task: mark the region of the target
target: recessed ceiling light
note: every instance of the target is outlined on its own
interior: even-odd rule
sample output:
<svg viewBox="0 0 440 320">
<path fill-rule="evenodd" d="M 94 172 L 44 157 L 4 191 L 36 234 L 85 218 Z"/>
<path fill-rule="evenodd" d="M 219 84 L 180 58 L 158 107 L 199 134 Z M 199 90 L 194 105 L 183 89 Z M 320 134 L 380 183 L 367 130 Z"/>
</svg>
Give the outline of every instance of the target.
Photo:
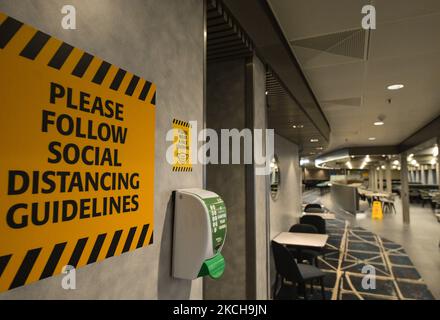
<svg viewBox="0 0 440 320">
<path fill-rule="evenodd" d="M 376 126 L 380 126 L 384 125 L 384 122 L 382 121 L 378 121 L 374 122 L 375 127 Z"/>
<path fill-rule="evenodd" d="M 319 140 L 317 139 L 311 139 L 310 142 L 315 143 L 319 142 Z"/>
<path fill-rule="evenodd" d="M 399 90 L 405 87 L 404 86 L 403 84 L 392 84 L 394 85 L 390 85 L 386 88 L 389 90 Z"/>
<path fill-rule="evenodd" d="M 268 91 L 265 91 L 265 95 L 268 95 Z"/>
<path fill-rule="evenodd" d="M 373 141 L 377 140 L 376 139 L 375 137 L 371 137 L 369 138 L 368 139 L 368 140 Z"/>
<path fill-rule="evenodd" d="M 299 129 L 304 128 L 304 125 L 300 124 L 296 125 L 291 126 L 295 129 Z"/>
</svg>

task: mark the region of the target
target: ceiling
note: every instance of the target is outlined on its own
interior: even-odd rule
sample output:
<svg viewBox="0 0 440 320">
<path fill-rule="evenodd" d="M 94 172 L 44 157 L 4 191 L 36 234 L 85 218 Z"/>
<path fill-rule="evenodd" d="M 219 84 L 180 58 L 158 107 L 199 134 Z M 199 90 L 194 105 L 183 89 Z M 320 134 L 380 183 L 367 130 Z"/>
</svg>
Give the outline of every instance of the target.
<svg viewBox="0 0 440 320">
<path fill-rule="evenodd" d="M 302 71 L 293 54 L 288 41 L 279 29 L 279 25 L 266 2 L 251 0 L 207 0 L 207 62 L 209 66 L 224 60 L 248 58 L 254 54 L 266 65 L 266 90 L 268 113 L 268 126 L 275 129 L 276 133 L 297 144 L 301 156 L 315 156 L 328 146 L 330 127 L 305 78 Z"/>
<path fill-rule="evenodd" d="M 370 32 L 361 29 L 361 8 L 371 1 L 361 0 L 268 0 L 290 44 L 331 127 L 330 143 L 326 152 L 349 146 L 375 146 L 396 145 L 440 115 L 440 92 L 438 88 L 440 81 L 440 0 L 375 0 L 374 5 L 377 12 L 377 29 Z M 401 83 L 405 85 L 403 89 L 396 91 L 387 91 L 387 85 Z M 382 126 L 372 125 L 379 117 L 386 123 Z M 370 142 L 370 136 L 377 139 Z"/>
<path fill-rule="evenodd" d="M 266 74 L 266 86 L 269 128 L 275 128 L 276 132 L 280 135 L 299 145 L 301 157 L 314 157 L 327 148 L 328 142 L 324 135 L 316 128 L 316 126 L 299 106 L 299 105 L 289 94 L 276 74 L 270 68 Z"/>
</svg>

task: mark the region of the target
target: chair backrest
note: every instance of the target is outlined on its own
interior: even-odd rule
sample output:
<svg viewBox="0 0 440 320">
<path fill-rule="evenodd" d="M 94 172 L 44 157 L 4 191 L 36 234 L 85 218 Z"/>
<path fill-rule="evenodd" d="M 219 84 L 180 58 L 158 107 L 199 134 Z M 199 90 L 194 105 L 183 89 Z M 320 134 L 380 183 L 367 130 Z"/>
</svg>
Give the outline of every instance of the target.
<svg viewBox="0 0 440 320">
<path fill-rule="evenodd" d="M 325 213 L 325 209 L 321 208 L 306 208 L 305 207 L 304 212 L 311 213 Z"/>
<path fill-rule="evenodd" d="M 322 217 L 318 216 L 310 215 L 305 215 L 300 218 L 300 224 L 306 224 L 313 225 L 318 231 L 318 233 L 322 234 L 326 234 L 326 225 L 325 221 Z"/>
<path fill-rule="evenodd" d="M 318 231 L 316 227 L 312 225 L 308 224 L 296 224 L 292 226 L 291 227 L 289 231 L 289 232 L 296 233 L 318 233 Z"/>
<path fill-rule="evenodd" d="M 315 208 L 322 209 L 322 208 L 321 204 L 315 203 L 311 203 L 313 204 L 307 204 L 305 207 L 305 209 L 311 208 Z"/>
<path fill-rule="evenodd" d="M 274 259 L 276 269 L 278 274 L 280 275 L 285 279 L 289 281 L 296 282 L 302 279 L 300 271 L 294 258 L 286 247 L 272 240 L 272 248 Z"/>
</svg>

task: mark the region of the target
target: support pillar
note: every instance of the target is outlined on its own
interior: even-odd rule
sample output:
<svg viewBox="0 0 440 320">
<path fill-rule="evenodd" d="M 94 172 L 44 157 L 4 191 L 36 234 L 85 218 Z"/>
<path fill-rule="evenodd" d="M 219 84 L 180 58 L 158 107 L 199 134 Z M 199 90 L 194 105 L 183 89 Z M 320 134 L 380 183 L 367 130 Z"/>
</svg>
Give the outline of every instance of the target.
<svg viewBox="0 0 440 320">
<path fill-rule="evenodd" d="M 372 167 L 370 167 L 369 172 L 369 187 L 367 187 L 371 190 L 375 189 L 374 188 L 374 168 Z"/>
<path fill-rule="evenodd" d="M 392 193 L 392 177 L 391 166 L 391 162 L 389 159 L 386 163 L 386 190 L 388 193 Z"/>
<path fill-rule="evenodd" d="M 383 177 L 384 179 L 383 175 L 383 171 L 381 166 L 379 166 L 379 170 L 378 174 L 379 180 L 379 191 L 383 192 L 384 190 Z"/>
<path fill-rule="evenodd" d="M 437 180 L 436 181 L 436 182 L 440 189 L 440 166 L 439 162 L 440 160 L 437 160 L 437 164 L 435 166 L 435 175 Z"/>
<path fill-rule="evenodd" d="M 439 191 L 440 189 L 440 151 L 439 154 L 437 156 L 436 173 L 436 183 L 439 187 Z M 440 137 L 438 137 L 437 140 L 437 147 L 440 148 Z"/>
<path fill-rule="evenodd" d="M 404 224 L 410 224 L 410 210 L 409 193 L 408 170 L 407 152 L 403 152 L 401 155 L 401 192 L 402 208 L 403 220 Z"/>
<path fill-rule="evenodd" d="M 376 167 L 374 167 L 372 168 L 373 174 L 373 181 L 372 179 L 373 183 L 372 188 L 373 191 L 377 191 L 377 172 Z"/>
</svg>

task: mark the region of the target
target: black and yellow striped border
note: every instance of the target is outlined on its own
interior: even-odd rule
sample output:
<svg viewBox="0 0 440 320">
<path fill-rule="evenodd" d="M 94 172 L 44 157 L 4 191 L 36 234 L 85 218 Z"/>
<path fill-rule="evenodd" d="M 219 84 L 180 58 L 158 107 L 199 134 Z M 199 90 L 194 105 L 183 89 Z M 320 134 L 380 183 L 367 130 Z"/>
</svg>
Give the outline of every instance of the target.
<svg viewBox="0 0 440 320">
<path fill-rule="evenodd" d="M 173 119 L 173 125 L 187 128 L 191 128 L 191 125 L 187 122 L 175 119 Z"/>
<path fill-rule="evenodd" d="M 156 85 L 150 81 L 144 80 L 139 77 L 83 51 L 33 28 L 11 17 L 6 16 L 0 12 L 0 50 L 16 50 L 16 53 L 22 57 L 40 63 L 44 63 L 49 67 L 69 73 L 73 76 L 85 79 L 97 85 L 105 86 L 113 90 L 149 103 L 156 107 Z"/>
<path fill-rule="evenodd" d="M 192 172 L 193 170 L 193 168 L 189 166 L 181 167 L 183 166 L 176 165 L 174 167 L 173 165 L 172 171 L 175 172 Z"/>
<path fill-rule="evenodd" d="M 38 272 L 39 278 L 36 280 L 41 280 L 52 276 L 58 273 L 66 265 L 70 265 L 74 267 L 82 266 L 80 260 L 85 260 L 85 265 L 94 263 L 105 258 L 105 259 L 125 253 L 131 250 L 140 248 L 153 243 L 153 231 L 149 224 L 145 224 L 142 228 L 135 227 L 125 230 L 118 230 L 111 234 L 104 233 L 99 235 L 93 239 L 86 237 L 77 240 L 76 244 L 70 246 L 68 242 L 59 243 L 48 249 L 40 247 L 28 250 L 23 259 L 18 269 L 8 285 L 8 290 L 13 289 L 27 284 L 28 279 L 31 272 Z M 0 256 L 0 278 L 8 266 L 9 262 L 15 257 L 11 254 Z M 33 270 L 38 259 L 47 259 L 38 265 L 45 266 L 40 270 Z M 88 256 L 86 253 L 85 246 L 93 248 Z M 50 251 L 49 255 L 47 250 Z"/>
</svg>

